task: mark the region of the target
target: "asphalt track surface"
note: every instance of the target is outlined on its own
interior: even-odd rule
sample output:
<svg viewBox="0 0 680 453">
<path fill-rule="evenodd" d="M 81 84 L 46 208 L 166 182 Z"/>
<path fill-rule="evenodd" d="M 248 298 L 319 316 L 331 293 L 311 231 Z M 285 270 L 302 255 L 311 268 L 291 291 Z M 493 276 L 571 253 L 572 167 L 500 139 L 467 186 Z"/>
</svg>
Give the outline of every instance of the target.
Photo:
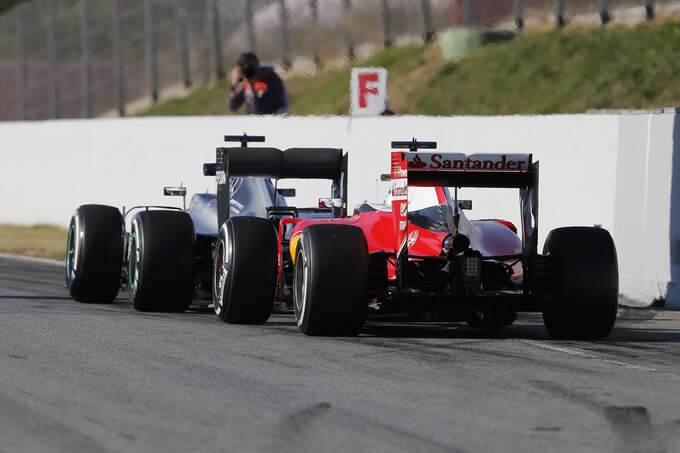
<svg viewBox="0 0 680 453">
<path fill-rule="evenodd" d="M 522 316 L 515 326 L 498 332 L 481 332 L 458 325 L 370 325 L 359 338 L 310 338 L 298 333 L 291 315 L 276 315 L 264 326 L 229 326 L 207 311 L 194 311 L 184 314 L 150 314 L 136 312 L 124 297 L 110 305 L 79 304 L 68 299 L 62 280 L 62 266 L 0 256 L 0 452 L 179 451 L 245 451 L 308 452 L 362 451 L 487 452 L 492 451 L 535 452 L 680 452 L 680 312 L 623 308 L 614 333 L 606 341 L 588 342 L 551 341 L 537 315 Z"/>
</svg>

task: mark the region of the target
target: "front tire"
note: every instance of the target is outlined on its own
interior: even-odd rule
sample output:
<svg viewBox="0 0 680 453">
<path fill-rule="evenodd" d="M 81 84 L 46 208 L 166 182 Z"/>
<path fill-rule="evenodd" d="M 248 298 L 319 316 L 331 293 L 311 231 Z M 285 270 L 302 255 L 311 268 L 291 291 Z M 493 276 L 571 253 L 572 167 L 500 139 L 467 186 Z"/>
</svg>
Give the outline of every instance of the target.
<svg viewBox="0 0 680 453">
<path fill-rule="evenodd" d="M 311 225 L 303 230 L 296 256 L 294 280 L 294 309 L 298 327 L 305 335 L 334 336 L 355 336 L 359 334 L 365 322 L 368 305 L 368 279 L 369 259 L 367 243 L 362 230 L 354 225 Z"/>
<path fill-rule="evenodd" d="M 216 313 L 224 322 L 242 324 L 262 324 L 271 316 L 274 301 L 276 256 L 277 252 L 277 235 L 271 220 L 245 216 L 229 218 L 221 228 L 215 250 L 215 258 L 213 274 L 213 304 Z"/>
<path fill-rule="evenodd" d="M 115 298 L 120 288 L 123 257 L 124 253 L 123 226 L 123 218 L 119 210 L 110 206 L 92 204 L 79 206 L 71 220 L 68 233 L 66 260 L 66 285 L 72 298 L 79 302 L 102 303 L 111 303 Z"/>
<path fill-rule="evenodd" d="M 193 268 L 195 235 L 193 223 L 190 216 L 183 211 L 144 211 L 137 214 L 132 218 L 128 251 L 128 274 L 130 299 L 135 308 L 141 311 L 184 312 L 190 304 L 193 296 Z"/>
<path fill-rule="evenodd" d="M 552 230 L 545 241 L 544 254 L 550 256 L 552 269 L 551 296 L 544 307 L 543 316 L 545 326 L 551 336 L 559 338 L 580 339 L 599 339 L 608 336 L 612 330 L 616 320 L 618 303 L 618 268 L 616 248 L 609 232 L 601 228 L 589 227 L 568 227 Z"/>
</svg>

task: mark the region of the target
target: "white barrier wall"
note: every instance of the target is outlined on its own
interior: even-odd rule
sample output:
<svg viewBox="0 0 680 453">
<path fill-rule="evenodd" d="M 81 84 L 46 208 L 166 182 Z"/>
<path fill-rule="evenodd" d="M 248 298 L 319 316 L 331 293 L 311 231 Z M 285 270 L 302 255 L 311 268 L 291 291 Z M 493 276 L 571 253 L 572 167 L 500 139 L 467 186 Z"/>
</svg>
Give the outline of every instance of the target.
<svg viewBox="0 0 680 453">
<path fill-rule="evenodd" d="M 676 115 L 576 115 L 488 117 L 389 117 L 354 119 L 343 117 L 288 118 L 268 117 L 207 117 L 74 120 L 22 123 L 0 123 L 1 160 L 0 165 L 0 194 L 3 199 L 0 223 L 48 223 L 65 225 L 76 205 L 94 202 L 119 206 L 178 203 L 162 196 L 162 186 L 184 183 L 191 192 L 214 191 L 214 179 L 202 176 L 201 163 L 214 161 L 215 150 L 226 133 L 266 135 L 268 145 L 283 148 L 295 146 L 341 147 L 349 152 L 349 207 L 364 201 L 383 201 L 387 188 L 378 176 L 389 171 L 389 141 L 410 139 L 437 140 L 440 149 L 462 152 L 531 152 L 540 163 L 540 236 L 541 244 L 550 229 L 568 225 L 601 225 L 613 233 L 619 252 L 622 293 L 630 297 L 648 302 L 664 295 L 671 276 L 670 253 L 671 173 Z M 469 189 L 460 192 L 461 198 L 473 198 L 472 218 L 504 218 L 519 222 L 518 196 L 515 190 Z M 291 202 L 300 206 L 316 204 L 316 198 L 330 194 L 328 182 L 280 182 L 280 187 L 298 187 L 298 198 Z"/>
</svg>

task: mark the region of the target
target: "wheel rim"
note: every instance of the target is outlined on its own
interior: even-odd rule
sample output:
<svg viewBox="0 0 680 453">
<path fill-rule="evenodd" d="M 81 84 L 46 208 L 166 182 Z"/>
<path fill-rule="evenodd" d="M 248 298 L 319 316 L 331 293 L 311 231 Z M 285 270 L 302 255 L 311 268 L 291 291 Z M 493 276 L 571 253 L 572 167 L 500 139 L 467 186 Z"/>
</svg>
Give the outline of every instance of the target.
<svg viewBox="0 0 680 453">
<path fill-rule="evenodd" d="M 304 321 L 306 304 L 307 302 L 307 286 L 309 275 L 309 266 L 302 250 L 298 255 L 295 271 L 295 311 L 298 327 L 301 326 Z"/>
<path fill-rule="evenodd" d="M 73 279 L 74 266 L 73 268 L 76 253 L 76 249 L 75 251 L 76 243 L 76 229 L 74 224 L 72 224 L 69 229 L 68 237 L 67 241 L 66 262 L 66 280 L 67 286 L 71 286 L 70 285 Z"/>
<path fill-rule="evenodd" d="M 130 236 L 130 240 L 128 260 L 128 271 L 129 289 L 133 294 L 136 290 L 138 285 L 139 271 L 138 273 L 139 265 L 139 259 L 140 257 L 139 248 L 136 231 L 134 228 Z"/>
<path fill-rule="evenodd" d="M 218 243 L 216 254 L 216 258 L 213 275 L 213 284 L 214 292 L 213 303 L 216 314 L 220 315 L 224 307 L 224 296 L 225 286 L 229 271 L 228 266 L 231 255 L 232 249 L 230 241 L 226 238 L 229 236 L 225 233 L 223 238 Z"/>
</svg>

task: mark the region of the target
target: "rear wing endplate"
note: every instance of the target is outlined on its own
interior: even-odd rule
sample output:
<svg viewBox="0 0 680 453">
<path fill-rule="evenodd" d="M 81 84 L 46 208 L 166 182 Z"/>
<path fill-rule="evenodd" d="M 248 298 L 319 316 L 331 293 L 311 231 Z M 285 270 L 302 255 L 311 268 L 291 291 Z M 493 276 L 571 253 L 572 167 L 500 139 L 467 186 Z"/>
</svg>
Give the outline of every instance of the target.
<svg viewBox="0 0 680 453">
<path fill-rule="evenodd" d="M 248 147 L 248 142 L 263 142 L 265 137 L 259 136 L 225 136 L 225 140 L 231 142 L 240 142 L 240 147 L 218 147 L 216 151 L 216 160 L 214 164 L 204 164 L 204 176 L 215 176 L 217 184 L 218 229 L 229 218 L 230 178 L 237 177 L 259 177 L 275 179 L 331 179 L 333 197 L 342 199 L 346 205 L 347 199 L 347 155 L 339 148 L 292 148 L 284 150 L 270 147 Z"/>
</svg>

